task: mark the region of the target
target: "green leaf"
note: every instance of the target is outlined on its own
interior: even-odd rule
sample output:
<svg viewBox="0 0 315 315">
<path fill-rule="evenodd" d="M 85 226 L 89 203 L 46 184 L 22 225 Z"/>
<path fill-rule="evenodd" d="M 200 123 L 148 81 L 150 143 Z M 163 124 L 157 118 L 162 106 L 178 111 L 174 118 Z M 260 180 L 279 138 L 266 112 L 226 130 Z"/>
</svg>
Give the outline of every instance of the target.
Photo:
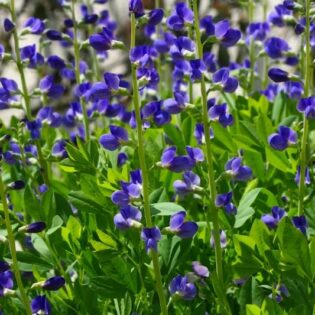
<svg viewBox="0 0 315 315">
<path fill-rule="evenodd" d="M 260 308 L 257 305 L 253 304 L 250 304 L 246 305 L 246 315 L 262 315 L 261 312 Z"/>
<path fill-rule="evenodd" d="M 258 196 L 262 189 L 263 188 L 256 188 L 244 194 L 239 204 L 235 218 L 235 222 L 234 227 L 237 228 L 241 227 L 255 212 L 253 208 L 250 207 L 254 202 Z"/>
<path fill-rule="evenodd" d="M 181 206 L 175 203 L 169 202 L 163 202 L 161 203 L 155 203 L 150 205 L 151 209 L 152 215 L 163 216 L 170 216 L 179 211 L 185 211 L 185 209 Z"/>
<path fill-rule="evenodd" d="M 280 222 L 277 229 L 277 235 L 279 240 L 281 255 L 281 267 L 285 270 L 292 270 L 297 272 L 297 274 L 304 278 L 312 279 L 311 264 L 311 260 L 308 245 L 307 239 L 299 230 L 294 227 L 288 218 L 283 218 Z"/>
<path fill-rule="evenodd" d="M 98 229 L 97 228 L 96 232 L 101 242 L 109 248 L 113 249 L 117 249 L 117 244 L 115 240 L 110 236 L 102 231 Z"/>
<path fill-rule="evenodd" d="M 271 165 L 280 170 L 283 172 L 292 173 L 294 173 L 294 171 L 291 167 L 290 163 L 285 153 L 286 152 L 277 151 L 273 149 L 268 146 L 267 145 L 265 149 L 266 151 L 266 159 Z"/>
<path fill-rule="evenodd" d="M 40 220 L 42 216 L 41 210 L 41 206 L 39 200 L 37 199 L 35 194 L 30 185 L 28 185 L 25 187 L 24 194 L 24 201 L 26 214 L 27 213 L 35 220 Z"/>
<path fill-rule="evenodd" d="M 51 227 L 46 231 L 46 235 L 50 235 L 54 233 L 62 226 L 63 222 L 62 218 L 60 216 L 56 215 L 56 217 L 55 215 L 52 221 Z"/>
</svg>

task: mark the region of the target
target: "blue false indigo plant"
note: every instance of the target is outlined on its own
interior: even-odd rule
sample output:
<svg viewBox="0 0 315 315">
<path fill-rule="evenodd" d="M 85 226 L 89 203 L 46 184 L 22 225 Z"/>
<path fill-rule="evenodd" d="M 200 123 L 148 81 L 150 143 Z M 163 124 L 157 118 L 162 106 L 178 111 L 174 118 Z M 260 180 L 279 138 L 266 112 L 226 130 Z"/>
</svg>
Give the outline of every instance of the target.
<svg viewBox="0 0 315 315">
<path fill-rule="evenodd" d="M 313 184 L 315 147 L 313 142 L 315 110 L 313 55 L 315 44 L 314 8 L 310 0 L 298 1 L 286 0 L 269 9 L 266 1 L 239 2 L 239 11 L 249 18 L 241 21 L 222 19 L 231 5 L 197 0 L 177 1 L 171 8 L 157 0 L 154 8 L 141 0 L 118 1 L 108 0 L 61 0 L 51 5 L 51 13 L 34 4 L 25 10 L 35 16 L 20 15 L 14 0 L 3 0 L 1 4 L 3 40 L 0 44 L 0 62 L 3 70 L 8 64 L 16 70 L 15 77 L 5 70 L 0 77 L 0 111 L 19 110 L 17 117 L 0 120 L 0 259 L 0 314 L 241 314 L 311 314 L 314 309 L 314 232 L 313 207 L 315 199 Z M 119 4 L 129 18 L 125 21 L 112 18 L 112 8 Z M 121 55 L 119 63 L 125 66 L 119 73 L 111 62 L 118 49 Z M 285 32 L 293 35 L 295 44 L 281 36 Z M 264 13 L 255 18 L 256 9 Z"/>
</svg>

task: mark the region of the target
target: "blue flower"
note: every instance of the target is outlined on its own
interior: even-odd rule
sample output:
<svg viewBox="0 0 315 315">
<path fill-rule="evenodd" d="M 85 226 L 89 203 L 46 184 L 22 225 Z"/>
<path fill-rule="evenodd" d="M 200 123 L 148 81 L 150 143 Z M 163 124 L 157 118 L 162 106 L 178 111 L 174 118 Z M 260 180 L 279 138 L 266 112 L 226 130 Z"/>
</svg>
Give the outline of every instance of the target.
<svg viewBox="0 0 315 315">
<path fill-rule="evenodd" d="M 8 271 L 1 272 L 0 275 L 0 297 L 5 295 L 7 290 L 11 290 L 13 287 L 13 274 L 11 271 L 7 270 Z"/>
<path fill-rule="evenodd" d="M 4 28 L 5 32 L 10 33 L 8 32 L 12 32 L 15 28 L 15 25 L 10 19 L 6 18 L 5 17 L 4 24 Z"/>
<path fill-rule="evenodd" d="M 234 45 L 239 41 L 241 37 L 241 33 L 239 30 L 231 28 L 230 26 L 230 22 L 227 20 L 223 20 L 215 24 L 215 34 L 216 38 L 220 41 L 222 45 L 226 47 L 230 47 Z"/>
<path fill-rule="evenodd" d="M 132 227 L 138 227 L 142 225 L 138 222 L 140 222 L 142 218 L 142 214 L 138 208 L 128 205 L 127 207 L 121 208 L 119 213 L 114 216 L 114 223 L 117 228 L 123 230 L 128 229 Z"/>
<path fill-rule="evenodd" d="M 314 96 L 310 96 L 312 97 L 303 98 L 300 100 L 297 106 L 298 111 L 304 113 L 305 116 L 309 119 L 315 119 L 315 98 Z"/>
<path fill-rule="evenodd" d="M 25 182 L 22 180 L 17 180 L 13 182 L 12 182 L 7 185 L 8 188 L 14 190 L 19 190 L 24 189 L 25 185 Z"/>
<path fill-rule="evenodd" d="M 60 276 L 55 276 L 50 278 L 45 281 L 44 282 L 41 286 L 44 290 L 52 291 L 56 291 L 58 290 L 66 284 L 64 283 L 66 283 L 64 278 Z"/>
<path fill-rule="evenodd" d="M 19 228 L 19 231 L 29 233 L 38 233 L 43 231 L 46 227 L 46 226 L 45 222 L 39 221 L 37 221 L 25 226 Z"/>
<path fill-rule="evenodd" d="M 290 78 L 288 72 L 279 68 L 271 68 L 270 70 L 269 68 L 268 74 L 269 78 L 273 81 L 278 83 L 282 82 L 286 82 L 290 80 Z"/>
<path fill-rule="evenodd" d="M 231 202 L 232 200 L 232 191 L 224 194 L 219 194 L 216 196 L 215 205 L 218 207 L 224 207 L 225 211 L 226 209 L 227 214 L 231 214 L 235 215 L 237 213 L 237 209 L 235 205 Z"/>
<path fill-rule="evenodd" d="M 58 99 L 64 92 L 64 87 L 60 84 L 55 84 L 54 81 L 54 76 L 52 75 L 48 75 L 46 76 L 40 80 L 39 85 L 40 90 L 48 96 L 54 99 Z"/>
<path fill-rule="evenodd" d="M 234 180 L 239 181 L 245 181 L 249 180 L 252 176 L 252 170 L 247 166 L 242 165 L 242 160 L 240 157 L 236 157 L 231 159 L 226 163 L 225 168 L 226 172 L 232 176 Z"/>
<path fill-rule="evenodd" d="M 230 76 L 230 71 L 228 68 L 224 67 L 217 71 L 213 74 L 213 82 L 220 85 L 225 92 L 230 93 L 234 93 L 238 86 L 238 80 L 235 78 Z"/>
<path fill-rule="evenodd" d="M 311 183 L 310 172 L 309 168 L 307 167 L 306 166 L 305 173 L 305 184 L 308 185 Z M 299 185 L 300 177 L 300 166 L 298 166 L 296 174 L 295 179 L 296 184 Z"/>
<path fill-rule="evenodd" d="M 193 261 L 192 263 L 192 267 L 195 274 L 199 277 L 203 279 L 208 278 L 210 273 L 207 267 L 203 265 L 201 265 L 199 261 Z"/>
<path fill-rule="evenodd" d="M 285 25 L 285 19 L 284 21 L 285 16 L 290 15 L 292 15 L 292 11 L 287 9 L 284 5 L 280 4 L 275 7 L 275 11 L 271 12 L 268 17 L 268 21 L 277 26 L 281 27 Z"/>
<path fill-rule="evenodd" d="M 200 189 L 200 177 L 196 174 L 190 171 L 188 171 L 183 173 L 183 180 L 176 180 L 173 185 L 176 194 L 180 196 L 183 196 L 189 193 Z"/>
<path fill-rule="evenodd" d="M 50 315 L 51 313 L 51 307 L 48 301 L 44 295 L 40 296 L 36 296 L 31 302 L 31 306 L 32 314 L 37 314 Z"/>
<path fill-rule="evenodd" d="M 164 12 L 163 9 L 159 8 L 155 9 L 154 8 L 151 12 L 150 10 L 148 24 L 154 26 L 159 24 L 162 20 L 164 16 Z"/>
<path fill-rule="evenodd" d="M 180 297 L 184 300 L 193 300 L 196 296 L 197 292 L 197 288 L 194 284 L 190 282 L 187 276 L 186 276 L 179 275 L 172 279 L 172 280 L 169 285 L 169 290 L 171 294 L 172 295 L 176 295 Z"/>
<path fill-rule="evenodd" d="M 28 129 L 30 133 L 31 139 L 35 139 L 35 140 L 40 138 L 40 132 L 42 125 L 40 120 L 37 119 L 32 121 L 27 121 L 26 123 L 27 129 Z"/>
<path fill-rule="evenodd" d="M 273 134 L 268 137 L 268 141 L 271 147 L 277 150 L 281 151 L 286 149 L 289 145 L 296 144 L 297 140 L 297 133 L 293 130 L 290 128 L 286 126 L 280 126 L 278 129 L 278 133 Z"/>
<path fill-rule="evenodd" d="M 176 148 L 174 147 L 169 147 L 164 150 L 162 154 L 161 161 L 161 166 L 165 168 L 168 168 L 170 171 L 175 172 L 190 171 L 195 165 L 195 160 L 193 159 L 189 156 L 176 156 Z M 190 153 L 194 154 L 193 152 Z"/>
<path fill-rule="evenodd" d="M 284 40 L 280 38 L 276 37 L 270 37 L 272 38 L 268 38 L 264 43 L 264 47 L 267 54 L 270 58 L 275 59 L 281 58 L 284 57 L 286 52 L 289 51 L 289 47 L 288 43 Z"/>
<path fill-rule="evenodd" d="M 134 13 L 136 17 L 140 17 L 140 16 L 144 15 L 144 10 L 142 0 L 129 0 L 129 12 L 130 12 Z"/>
<path fill-rule="evenodd" d="M 31 17 L 27 19 L 23 25 L 23 27 L 28 29 L 30 33 L 37 35 L 39 35 L 44 32 L 45 26 L 45 25 L 43 21 L 39 19 L 34 17 Z"/>
<path fill-rule="evenodd" d="M 253 38 L 254 40 L 259 41 L 263 41 L 265 40 L 267 35 L 270 30 L 269 24 L 267 22 L 259 23 L 261 22 L 257 22 L 255 23 L 250 23 L 247 29 L 247 35 Z"/>
<path fill-rule="evenodd" d="M 277 206 L 276 206 L 271 209 L 272 213 L 270 214 L 268 214 L 262 215 L 261 220 L 271 229 L 275 229 L 280 220 L 285 216 L 286 216 L 286 214 L 285 210 Z"/>
<path fill-rule="evenodd" d="M 57 140 L 54 144 L 52 148 L 52 156 L 56 157 L 57 158 L 66 158 L 68 155 L 66 149 L 67 142 L 65 140 L 61 139 L 62 140 Z"/>
<path fill-rule="evenodd" d="M 188 24 L 192 24 L 194 16 L 192 10 L 188 8 L 186 3 L 184 2 L 180 2 L 175 4 L 175 8 L 172 13 L 167 20 L 167 25 L 171 30 L 178 31 L 182 30 L 185 26 L 186 22 Z"/>
<path fill-rule="evenodd" d="M 102 31 L 103 32 L 95 33 L 97 34 L 92 34 L 89 38 L 89 42 L 90 44 L 97 52 L 102 53 L 110 49 L 112 46 L 113 35 L 111 31 L 108 29 L 104 27 Z"/>
<path fill-rule="evenodd" d="M 296 216 L 292 217 L 292 222 L 294 226 L 298 229 L 304 234 L 306 234 L 307 229 L 308 225 L 306 218 L 303 214 L 302 216 Z"/>
<path fill-rule="evenodd" d="M 189 221 L 184 222 L 186 216 L 186 212 L 184 211 L 179 211 L 171 216 L 170 221 L 169 231 L 170 231 L 175 234 L 182 238 L 192 238 L 196 233 L 198 229 L 198 225 L 195 222 Z"/>
<path fill-rule="evenodd" d="M 124 152 L 120 152 L 117 157 L 117 165 L 118 167 L 122 167 L 128 160 L 128 155 Z"/>
<path fill-rule="evenodd" d="M 224 230 L 221 230 L 220 233 L 220 244 L 221 248 L 226 248 L 227 244 L 227 238 L 226 234 Z M 215 248 L 215 243 L 213 231 L 212 231 L 210 240 L 210 244 L 212 248 Z"/>
<path fill-rule="evenodd" d="M 161 233 L 159 228 L 157 227 L 153 227 L 151 228 L 143 228 L 142 232 L 141 233 L 141 237 L 144 241 L 146 246 L 147 253 L 148 252 L 151 250 L 157 251 L 157 244 L 158 242 L 161 238 Z"/>
<path fill-rule="evenodd" d="M 102 146 L 106 149 L 112 151 L 116 150 L 117 149 L 123 144 L 128 142 L 128 135 L 127 131 L 123 128 L 118 126 L 111 125 L 109 126 L 110 130 L 110 134 L 105 134 L 100 137 L 99 141 Z"/>
<path fill-rule="evenodd" d="M 0 273 L 4 272 L 10 269 L 10 265 L 5 261 L 0 261 Z"/>
<path fill-rule="evenodd" d="M 232 125 L 234 121 L 233 116 L 228 112 L 228 108 L 226 103 L 218 105 L 210 106 L 210 108 L 208 112 L 208 114 L 211 120 L 216 121 L 217 121 L 225 128 L 228 126 Z"/>
<path fill-rule="evenodd" d="M 205 144 L 205 139 L 204 128 L 203 124 L 197 123 L 194 130 L 194 135 L 199 145 Z M 214 138 L 214 133 L 212 127 L 211 129 L 210 127 L 208 136 L 212 139 Z"/>
</svg>

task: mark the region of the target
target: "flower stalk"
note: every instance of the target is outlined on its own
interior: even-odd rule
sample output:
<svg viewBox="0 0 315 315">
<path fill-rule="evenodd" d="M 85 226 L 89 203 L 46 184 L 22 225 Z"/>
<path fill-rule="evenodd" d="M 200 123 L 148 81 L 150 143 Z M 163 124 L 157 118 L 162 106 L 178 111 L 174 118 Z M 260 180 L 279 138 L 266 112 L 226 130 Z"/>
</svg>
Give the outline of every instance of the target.
<svg viewBox="0 0 315 315">
<path fill-rule="evenodd" d="M 306 154 L 308 137 L 309 123 L 306 115 L 304 115 L 303 124 L 303 130 L 301 146 L 300 157 L 300 172 L 299 189 L 298 212 L 299 217 L 304 214 L 304 207 L 305 185 L 306 159 Z M 311 7 L 310 0 L 305 0 L 305 16 L 306 20 L 305 31 L 305 76 L 304 97 L 310 97 L 310 85 L 312 73 L 311 46 L 310 48 L 310 11 Z"/>
<path fill-rule="evenodd" d="M 212 213 L 213 227 L 213 235 L 215 243 L 215 248 L 216 270 L 217 276 L 222 287 L 223 287 L 222 252 L 221 250 L 220 239 L 219 223 L 218 210 L 215 206 L 216 191 L 216 187 L 214 174 L 213 161 L 212 145 L 210 137 L 206 136 L 205 139 L 206 151 L 206 155 L 208 175 L 208 188 L 210 192 L 209 207 L 206 215 L 207 225 L 210 226 L 210 218 Z M 194 22 L 198 57 L 201 61 L 203 58 L 203 46 L 201 40 L 200 27 L 199 22 L 198 3 L 197 5 L 198 0 L 193 0 Z M 210 125 L 208 117 L 207 96 L 206 86 L 204 74 L 202 74 L 201 79 L 202 112 L 202 116 L 205 133 L 210 129 Z"/>
<path fill-rule="evenodd" d="M 6 190 L 2 178 L 1 169 L 0 171 L 0 195 L 5 219 L 5 223 L 7 231 L 7 236 L 9 244 L 10 251 L 12 259 L 12 270 L 13 270 L 20 294 L 20 298 L 25 308 L 26 314 L 28 315 L 32 314 L 27 296 L 22 281 L 20 272 L 18 268 L 18 263 L 15 244 L 15 240 L 12 228 L 10 221 L 10 216 L 7 202 L 6 197 Z"/>
<path fill-rule="evenodd" d="M 31 98 L 29 94 L 26 82 L 26 76 L 25 78 L 24 68 L 21 57 L 20 52 L 19 38 L 16 27 L 13 32 L 14 41 L 14 45 L 16 58 L 16 63 L 20 77 L 21 81 L 22 89 L 22 95 L 24 100 L 26 117 L 30 122 L 32 119 L 31 102 Z M 38 158 L 39 162 L 42 172 L 44 182 L 47 186 L 49 184 L 48 167 L 46 162 L 43 156 L 42 151 L 41 145 L 39 140 L 36 140 L 35 143 L 37 148 L 38 154 Z M 17 20 L 15 9 L 15 0 L 10 0 L 10 10 L 12 21 L 16 26 Z"/>
<path fill-rule="evenodd" d="M 73 44 L 74 48 L 75 68 L 75 72 L 76 82 L 79 86 L 80 82 L 80 52 L 78 38 L 78 24 L 76 19 L 75 6 L 76 0 L 71 0 L 71 10 L 73 25 Z M 86 105 L 84 98 L 81 98 L 80 101 L 82 109 L 84 127 L 85 131 L 85 137 L 86 141 L 89 141 L 90 137 L 89 122 Z"/>
<path fill-rule="evenodd" d="M 140 107 L 140 99 L 137 76 L 137 65 L 132 63 L 131 68 L 132 76 L 133 98 L 133 103 L 136 119 L 137 136 L 138 144 L 138 153 L 140 166 L 142 173 L 142 183 L 143 199 L 143 203 L 146 225 L 149 228 L 153 226 L 151 215 L 150 205 L 149 200 L 149 188 L 148 171 L 146 163 L 144 145 L 144 139 L 143 135 L 141 114 Z M 160 302 L 161 312 L 164 315 L 168 314 L 166 299 L 163 290 L 162 278 L 161 276 L 158 256 L 155 250 L 151 250 L 151 255 L 155 277 L 156 284 L 156 288 L 159 298 Z M 136 43 L 136 18 L 134 13 L 132 11 L 131 16 L 131 49 L 135 47 Z"/>
</svg>

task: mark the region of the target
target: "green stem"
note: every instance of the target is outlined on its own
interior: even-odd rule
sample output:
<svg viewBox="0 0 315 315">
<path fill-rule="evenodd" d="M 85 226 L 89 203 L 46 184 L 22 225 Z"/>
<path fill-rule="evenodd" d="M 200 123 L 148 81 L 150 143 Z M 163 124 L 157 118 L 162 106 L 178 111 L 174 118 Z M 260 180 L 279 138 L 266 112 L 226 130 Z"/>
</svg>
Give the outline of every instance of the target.
<svg viewBox="0 0 315 315">
<path fill-rule="evenodd" d="M 5 219 L 6 229 L 7 229 L 9 246 L 12 259 L 12 267 L 11 267 L 14 273 L 17 284 L 19 289 L 20 295 L 21 300 L 24 305 L 25 309 L 27 315 L 31 315 L 32 313 L 30 307 L 29 301 L 24 288 L 21 277 L 18 267 L 18 263 L 15 244 L 15 240 L 13 232 L 10 221 L 9 212 L 8 206 L 6 198 L 5 187 L 2 179 L 2 175 L 0 172 L 0 195 L 2 202 Z"/>
<path fill-rule="evenodd" d="M 142 177 L 143 203 L 144 207 L 145 219 L 147 227 L 152 227 L 153 225 L 151 215 L 149 199 L 149 187 L 148 172 L 145 158 L 144 143 L 144 139 L 143 135 L 141 115 L 140 110 L 140 100 L 138 84 L 137 75 L 137 65 L 133 63 L 131 68 L 132 72 L 133 101 L 137 128 L 138 152 L 140 166 L 142 173 Z M 168 313 L 166 301 L 163 290 L 162 279 L 160 271 L 159 261 L 156 252 L 152 251 L 151 255 L 152 259 L 155 277 L 156 285 L 156 289 L 159 297 L 160 303 L 161 311 L 163 315 L 167 315 Z M 135 47 L 136 41 L 136 21 L 135 14 L 131 12 L 131 49 Z"/>
<path fill-rule="evenodd" d="M 309 121 L 304 114 L 303 126 L 303 130 L 301 147 L 300 162 L 300 172 L 299 189 L 298 212 L 299 216 L 303 215 L 304 211 L 305 182 L 306 160 L 306 151 L 308 139 Z M 305 57 L 305 80 L 304 97 L 308 97 L 310 94 L 311 87 L 310 85 L 312 73 L 310 38 L 310 0 L 306 0 L 305 3 L 306 16 L 305 39 L 306 46 Z"/>
<path fill-rule="evenodd" d="M 24 67 L 21 59 L 19 41 L 18 35 L 16 27 L 13 32 L 16 58 L 16 63 L 20 76 L 22 87 L 22 92 L 25 105 L 26 118 L 30 121 L 32 120 L 31 103 L 31 99 L 28 90 L 24 71 Z M 43 156 L 40 142 L 36 139 L 36 145 L 38 153 L 40 166 L 42 170 L 42 173 L 45 184 L 47 185 L 49 184 L 48 171 L 48 167 L 46 162 Z M 11 18 L 14 24 L 17 25 L 17 21 L 15 9 L 15 1 L 11 0 L 10 5 Z"/>
<path fill-rule="evenodd" d="M 208 176 L 208 188 L 210 192 L 210 207 L 206 208 L 208 209 L 206 216 L 206 219 L 209 227 L 210 225 L 210 217 L 212 212 L 213 218 L 213 235 L 215 243 L 216 272 L 223 289 L 224 285 L 223 279 L 222 260 L 222 254 L 220 242 L 220 233 L 219 226 L 218 209 L 215 207 L 216 189 L 214 174 L 213 161 L 212 147 L 211 140 L 208 134 L 210 127 L 208 118 L 207 97 L 205 78 L 202 73 L 201 84 L 202 106 L 202 116 L 204 128 L 205 135 L 206 153 Z M 198 0 L 194 0 L 193 3 L 194 18 L 194 22 L 196 37 L 197 48 L 198 58 L 202 60 L 203 58 L 203 48 L 201 40 L 200 27 L 199 22 L 198 3 L 197 5 Z"/>
<path fill-rule="evenodd" d="M 76 83 L 80 85 L 80 53 L 78 39 L 78 30 L 75 11 L 75 4 L 76 0 L 72 0 L 71 2 L 71 6 L 72 20 L 74 25 L 73 30 L 74 30 L 73 35 L 74 56 L 75 60 L 75 69 Z M 90 137 L 89 125 L 89 121 L 87 111 L 87 106 L 85 101 L 84 98 L 81 98 L 80 101 L 82 109 L 84 127 L 85 129 L 85 135 L 86 141 L 89 141 Z"/>
</svg>

